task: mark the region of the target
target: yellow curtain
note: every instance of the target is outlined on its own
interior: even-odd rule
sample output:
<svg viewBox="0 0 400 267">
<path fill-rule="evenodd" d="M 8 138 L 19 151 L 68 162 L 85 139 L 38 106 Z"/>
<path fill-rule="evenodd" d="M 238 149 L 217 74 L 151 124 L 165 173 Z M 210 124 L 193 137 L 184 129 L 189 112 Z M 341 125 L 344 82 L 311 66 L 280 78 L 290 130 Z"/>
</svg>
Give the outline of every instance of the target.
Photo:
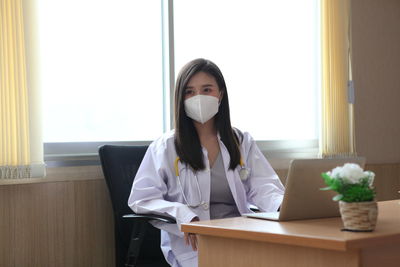
<svg viewBox="0 0 400 267">
<path fill-rule="evenodd" d="M 22 3 L 21 0 L 0 0 L 0 87 L 0 178 L 27 178 L 31 176 L 30 163 L 29 113 L 28 98 L 28 92 L 26 74 L 24 31 Z"/>
<path fill-rule="evenodd" d="M 354 131 L 353 104 L 348 102 L 348 83 L 351 78 L 351 67 L 350 20 L 350 0 L 321 0 L 322 38 L 322 135 L 320 141 L 320 152 L 323 157 L 351 156 L 356 154 L 355 150 Z"/>
</svg>

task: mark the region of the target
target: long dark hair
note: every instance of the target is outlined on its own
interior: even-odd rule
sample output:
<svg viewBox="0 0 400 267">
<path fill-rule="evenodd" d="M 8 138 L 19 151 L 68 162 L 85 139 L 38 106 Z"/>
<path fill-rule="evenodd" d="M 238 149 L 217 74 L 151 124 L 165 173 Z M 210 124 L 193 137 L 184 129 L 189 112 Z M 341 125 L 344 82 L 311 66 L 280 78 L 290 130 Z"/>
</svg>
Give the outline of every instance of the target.
<svg viewBox="0 0 400 267">
<path fill-rule="evenodd" d="M 178 75 L 175 88 L 175 147 L 178 155 L 183 163 L 189 164 L 193 170 L 203 170 L 205 166 L 203 159 L 203 155 L 199 137 L 193 123 L 192 119 L 187 116 L 185 111 L 184 104 L 185 97 L 184 92 L 189 81 L 193 76 L 199 72 L 204 72 L 214 77 L 222 94 L 222 99 L 219 106 L 219 110 L 215 117 L 214 121 L 216 129 L 219 133 L 222 141 L 226 147 L 230 155 L 230 162 L 229 169 L 233 169 L 240 164 L 239 135 L 241 140 L 242 138 L 240 131 L 235 132 L 231 125 L 228 96 L 227 90 L 224 78 L 220 70 L 217 65 L 209 60 L 200 58 L 191 61 L 182 68 Z"/>
</svg>

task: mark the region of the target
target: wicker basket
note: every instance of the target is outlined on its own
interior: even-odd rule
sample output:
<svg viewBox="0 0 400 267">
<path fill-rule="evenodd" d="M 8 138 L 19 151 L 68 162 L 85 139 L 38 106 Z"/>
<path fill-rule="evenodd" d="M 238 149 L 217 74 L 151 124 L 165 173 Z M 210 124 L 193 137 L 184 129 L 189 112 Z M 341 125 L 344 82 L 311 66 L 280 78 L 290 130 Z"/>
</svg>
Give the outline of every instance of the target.
<svg viewBox="0 0 400 267">
<path fill-rule="evenodd" d="M 378 209 L 376 201 L 364 202 L 353 202 L 349 203 L 341 201 L 340 200 L 339 205 L 340 211 L 345 230 L 354 231 L 374 231 L 377 221 Z"/>
</svg>

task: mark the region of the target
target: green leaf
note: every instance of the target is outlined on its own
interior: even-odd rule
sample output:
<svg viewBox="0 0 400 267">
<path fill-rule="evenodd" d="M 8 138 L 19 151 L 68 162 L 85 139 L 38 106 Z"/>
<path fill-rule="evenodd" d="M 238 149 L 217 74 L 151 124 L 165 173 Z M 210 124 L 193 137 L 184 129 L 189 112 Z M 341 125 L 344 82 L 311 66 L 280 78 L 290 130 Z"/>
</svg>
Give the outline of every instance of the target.
<svg viewBox="0 0 400 267">
<path fill-rule="evenodd" d="M 332 198 L 334 201 L 338 201 L 343 199 L 344 196 L 341 194 L 339 194 L 337 195 Z"/>
<path fill-rule="evenodd" d="M 328 183 L 332 178 L 326 173 L 321 173 L 321 175 L 325 182 Z"/>
<path fill-rule="evenodd" d="M 335 201 L 341 200 L 347 202 L 355 202 L 370 201 L 374 199 L 376 194 L 375 189 L 370 187 L 369 182 L 369 178 L 367 177 L 361 179 L 359 183 L 355 184 L 350 183 L 345 179 L 339 178 L 334 178 L 330 177 L 327 173 L 321 173 L 322 178 L 327 186 L 319 189 L 324 191 L 329 190 L 335 191 L 339 194 L 332 198 Z"/>
<path fill-rule="evenodd" d="M 333 189 L 329 186 L 328 187 L 320 188 L 320 190 L 324 191 L 331 190 Z"/>
</svg>

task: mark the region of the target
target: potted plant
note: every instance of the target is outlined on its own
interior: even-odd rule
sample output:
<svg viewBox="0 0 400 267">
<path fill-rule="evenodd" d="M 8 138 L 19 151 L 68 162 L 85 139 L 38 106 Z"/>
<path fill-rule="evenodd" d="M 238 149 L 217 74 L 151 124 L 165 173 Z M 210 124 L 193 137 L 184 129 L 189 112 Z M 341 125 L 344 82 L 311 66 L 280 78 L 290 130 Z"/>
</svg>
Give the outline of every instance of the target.
<svg viewBox="0 0 400 267">
<path fill-rule="evenodd" d="M 372 184 L 374 180 L 375 174 L 370 171 L 365 171 L 357 164 L 351 163 L 347 163 L 341 167 L 337 167 L 332 170 L 321 174 L 327 186 L 320 190 L 331 190 L 335 191 L 339 194 L 333 197 L 333 201 L 339 201 L 339 206 L 342 219 L 344 226 L 344 230 L 355 231 L 374 231 L 376 224 L 378 211 L 375 199 L 376 192 Z"/>
</svg>

